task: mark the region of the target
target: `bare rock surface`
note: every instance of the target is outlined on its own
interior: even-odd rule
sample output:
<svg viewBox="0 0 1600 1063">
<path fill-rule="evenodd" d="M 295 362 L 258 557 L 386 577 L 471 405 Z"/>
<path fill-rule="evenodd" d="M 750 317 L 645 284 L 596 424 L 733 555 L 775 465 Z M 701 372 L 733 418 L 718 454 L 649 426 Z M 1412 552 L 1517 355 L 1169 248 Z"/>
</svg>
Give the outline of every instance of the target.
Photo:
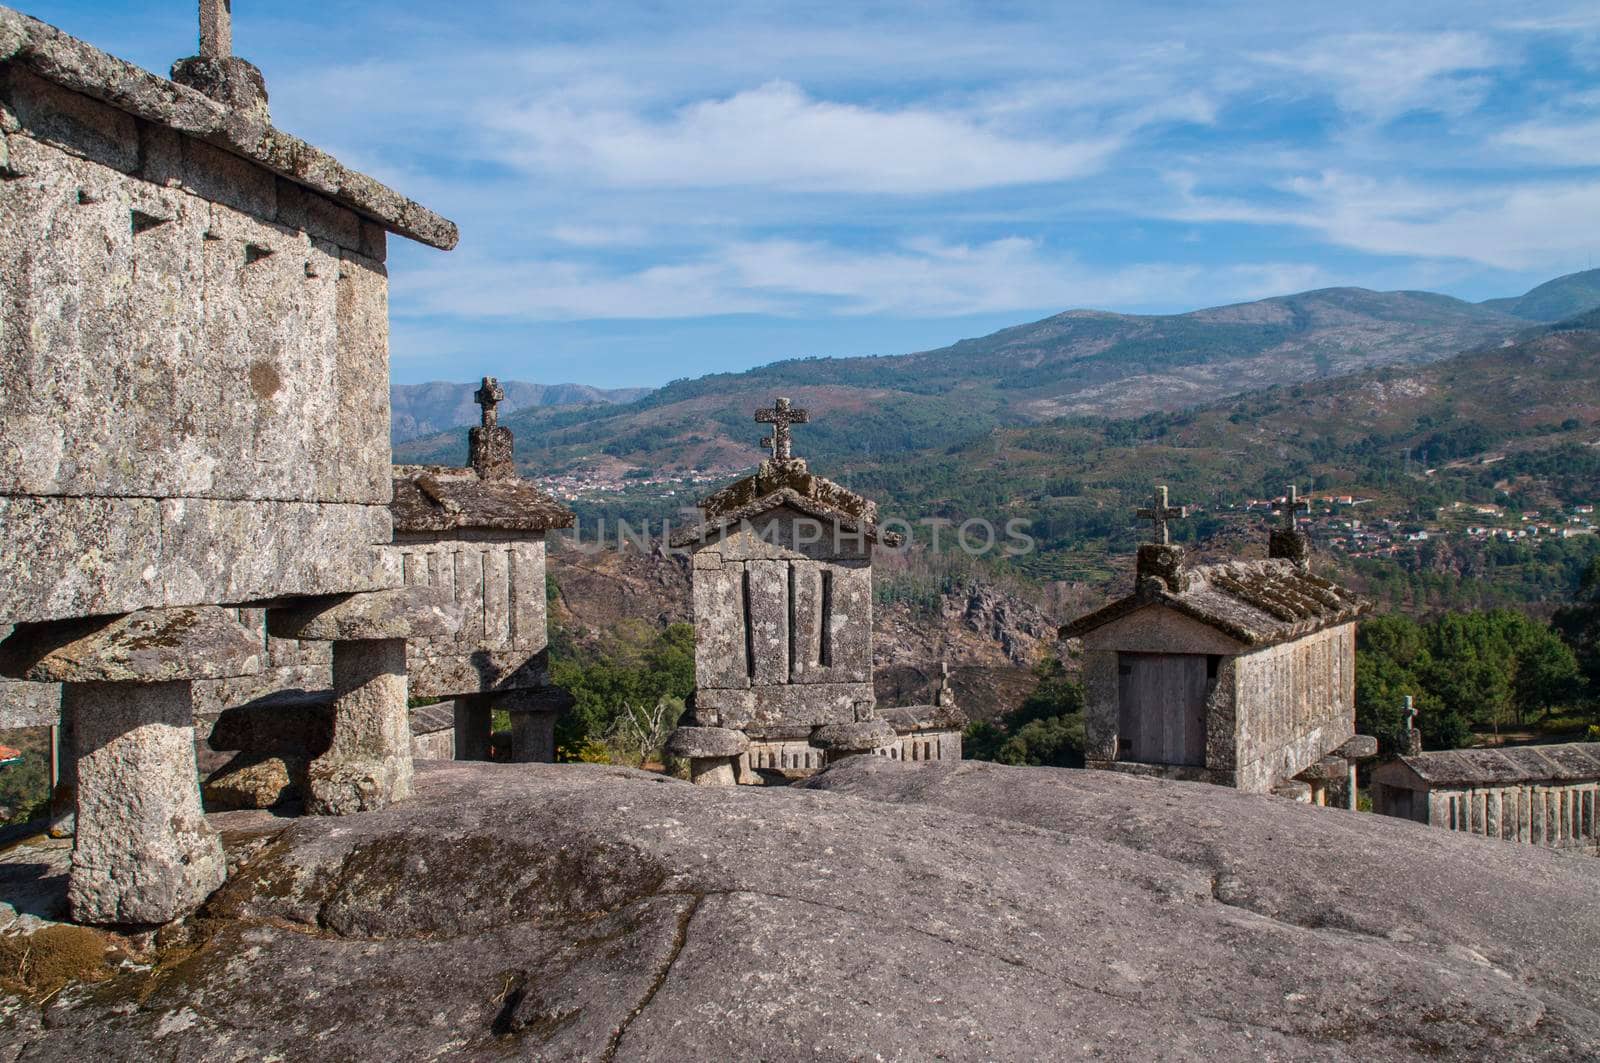
<svg viewBox="0 0 1600 1063">
<path fill-rule="evenodd" d="M 343 820 L 303 819 L 236 849 L 230 881 L 149 968 L 66 989 L 44 1003 L 1 1001 L 16 1058 L 671 1059 L 1329 1059 L 1591 1059 L 1600 1048 L 1600 862 L 1210 787 L 1093 773 L 966 764 L 911 767 L 859 756 L 821 774 L 810 788 L 703 788 L 615 767 L 440 763 L 419 766 L 415 800 Z"/>
</svg>

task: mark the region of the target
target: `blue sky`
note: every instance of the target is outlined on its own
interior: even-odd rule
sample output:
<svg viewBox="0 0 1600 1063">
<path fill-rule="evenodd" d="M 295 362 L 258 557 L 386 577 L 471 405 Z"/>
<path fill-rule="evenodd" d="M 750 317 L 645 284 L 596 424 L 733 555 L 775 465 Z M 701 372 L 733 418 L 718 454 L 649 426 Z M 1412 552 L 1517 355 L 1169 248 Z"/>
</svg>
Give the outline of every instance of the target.
<svg viewBox="0 0 1600 1063">
<path fill-rule="evenodd" d="M 393 377 L 398 382 L 498 376 L 612 386 L 651 384 L 793 356 L 892 353 L 923 349 L 1075 307 L 1166 313 L 1329 285 L 1432 289 L 1474 300 L 1512 293 L 1591 264 L 1600 244 L 1600 8 L 1590 3 L 1062 3 L 774 4 L 323 2 L 235 0 L 235 49 L 264 68 L 275 121 L 460 223 L 461 247 L 449 254 L 391 241 Z M 27 12 L 156 71 L 194 50 L 195 4 L 63 0 L 20 5 Z"/>
</svg>

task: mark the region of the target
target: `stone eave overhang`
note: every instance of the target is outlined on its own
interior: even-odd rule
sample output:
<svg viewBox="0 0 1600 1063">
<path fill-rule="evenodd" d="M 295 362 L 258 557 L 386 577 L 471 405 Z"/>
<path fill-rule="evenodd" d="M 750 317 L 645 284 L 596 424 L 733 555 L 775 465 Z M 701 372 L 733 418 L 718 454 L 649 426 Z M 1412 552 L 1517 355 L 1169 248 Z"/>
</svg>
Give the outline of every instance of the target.
<svg viewBox="0 0 1600 1063">
<path fill-rule="evenodd" d="M 1212 628 L 1241 643 L 1244 648 L 1257 649 L 1294 640 L 1353 621 L 1370 610 L 1372 604 L 1306 572 L 1298 576 L 1321 594 L 1314 602 L 1286 591 L 1278 600 L 1240 601 L 1229 592 L 1238 585 L 1229 577 L 1216 575 L 1231 566 L 1216 566 L 1196 571 L 1196 589 L 1175 594 L 1157 580 L 1145 580 L 1140 590 L 1060 627 L 1058 634 L 1061 639 L 1078 638 L 1150 606 L 1165 607 Z"/>
<path fill-rule="evenodd" d="M 47 24 L 0 5 L 0 66 L 14 63 L 63 88 L 93 98 L 138 118 L 214 145 L 342 205 L 391 232 L 441 250 L 454 249 L 460 236 L 455 224 L 364 174 L 351 170 L 330 155 L 296 137 L 249 118 L 199 92 L 110 55 Z"/>
<path fill-rule="evenodd" d="M 532 482 L 520 478 L 482 479 L 469 467 L 394 466 L 394 495 L 389 509 L 396 534 L 441 533 L 470 530 L 540 533 L 574 526 L 575 514 Z"/>
<path fill-rule="evenodd" d="M 842 535 L 852 538 L 859 537 L 868 543 L 896 547 L 904 541 L 901 533 L 884 531 L 876 524 L 843 510 L 808 497 L 791 488 L 784 487 L 724 512 L 693 527 L 680 530 L 671 536 L 668 544 L 674 548 L 687 547 L 711 541 L 764 514 L 783 508 L 788 508 L 836 527 Z"/>
<path fill-rule="evenodd" d="M 1397 761 L 1431 787 L 1469 787 L 1498 786 L 1531 782 L 1578 783 L 1592 780 L 1600 781 L 1600 743 L 1569 743 L 1554 745 L 1432 751 L 1398 757 Z"/>
</svg>

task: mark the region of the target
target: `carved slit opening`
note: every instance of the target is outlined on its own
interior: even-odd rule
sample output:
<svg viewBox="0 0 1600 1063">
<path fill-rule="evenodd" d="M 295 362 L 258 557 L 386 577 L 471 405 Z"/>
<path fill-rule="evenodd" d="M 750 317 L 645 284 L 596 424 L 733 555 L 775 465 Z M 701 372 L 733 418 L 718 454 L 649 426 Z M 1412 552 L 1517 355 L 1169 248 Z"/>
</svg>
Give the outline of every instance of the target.
<svg viewBox="0 0 1600 1063">
<path fill-rule="evenodd" d="M 135 209 L 131 211 L 131 227 L 133 235 L 138 235 L 168 223 L 170 219 L 158 217 L 139 210 Z"/>
<path fill-rule="evenodd" d="M 831 641 L 831 622 L 833 587 L 833 574 L 827 567 L 820 570 L 820 622 L 818 626 L 818 634 L 817 661 L 821 667 L 830 667 L 832 663 Z"/>
<path fill-rule="evenodd" d="M 798 621 L 798 608 L 795 565 L 791 564 L 786 565 L 788 629 L 788 652 L 790 675 L 791 679 L 800 660 L 797 643 Z"/>
<path fill-rule="evenodd" d="M 753 620 L 753 610 L 751 596 L 751 584 L 748 566 L 743 566 L 741 572 L 741 598 L 743 619 L 745 658 L 747 677 L 754 681 L 756 669 L 755 662 Z"/>
<path fill-rule="evenodd" d="M 245 263 L 250 265 L 269 257 L 274 253 L 272 249 L 265 246 L 253 243 L 247 243 L 245 247 Z"/>
</svg>

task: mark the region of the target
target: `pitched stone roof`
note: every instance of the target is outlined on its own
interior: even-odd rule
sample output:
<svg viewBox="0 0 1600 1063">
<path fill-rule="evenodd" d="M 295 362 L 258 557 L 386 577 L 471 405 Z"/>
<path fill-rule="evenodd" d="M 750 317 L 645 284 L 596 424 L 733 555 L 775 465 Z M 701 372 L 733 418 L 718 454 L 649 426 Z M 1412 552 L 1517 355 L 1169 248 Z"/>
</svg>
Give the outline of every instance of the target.
<svg viewBox="0 0 1600 1063">
<path fill-rule="evenodd" d="M 756 471 L 699 501 L 704 518 L 701 524 L 678 531 L 671 538 L 671 546 L 682 547 L 710 539 L 744 521 L 748 521 L 773 510 L 786 507 L 838 527 L 847 536 L 861 535 L 867 542 L 895 546 L 904 541 L 901 534 L 882 530 L 877 524 L 877 504 L 823 477 L 811 474 L 804 459 L 764 460 Z"/>
<path fill-rule="evenodd" d="M 414 735 L 426 735 L 454 728 L 454 702 L 446 700 L 430 704 L 414 707 L 409 710 L 410 731 Z"/>
<path fill-rule="evenodd" d="M 1575 782 L 1600 778 L 1600 743 L 1572 743 L 1555 745 L 1507 747 L 1492 749 L 1467 749 L 1427 752 L 1398 758 L 1400 762 L 1425 781 L 1435 786 L 1496 786 L 1522 782 Z"/>
<path fill-rule="evenodd" d="M 468 529 L 536 532 L 574 526 L 575 514 L 533 482 L 519 478 L 483 478 L 471 467 L 395 465 L 394 494 L 390 509 L 396 533 L 445 532 Z"/>
<path fill-rule="evenodd" d="M 135 117 L 215 145 L 339 203 L 396 234 L 448 251 L 459 241 L 455 224 L 365 175 L 349 169 L 328 154 L 295 137 L 248 117 L 192 88 L 173 82 L 108 54 L 49 25 L 5 7 L 0 7 L 0 64 L 15 63 L 64 88 L 101 101 Z"/>
<path fill-rule="evenodd" d="M 1137 592 L 1063 626 L 1061 638 L 1078 637 L 1152 604 L 1167 607 L 1216 629 L 1248 646 L 1264 646 L 1297 638 L 1352 620 L 1370 609 L 1370 603 L 1342 587 L 1284 559 L 1227 562 L 1184 570 L 1183 590 L 1177 592 L 1159 579 L 1143 579 Z"/>
</svg>

